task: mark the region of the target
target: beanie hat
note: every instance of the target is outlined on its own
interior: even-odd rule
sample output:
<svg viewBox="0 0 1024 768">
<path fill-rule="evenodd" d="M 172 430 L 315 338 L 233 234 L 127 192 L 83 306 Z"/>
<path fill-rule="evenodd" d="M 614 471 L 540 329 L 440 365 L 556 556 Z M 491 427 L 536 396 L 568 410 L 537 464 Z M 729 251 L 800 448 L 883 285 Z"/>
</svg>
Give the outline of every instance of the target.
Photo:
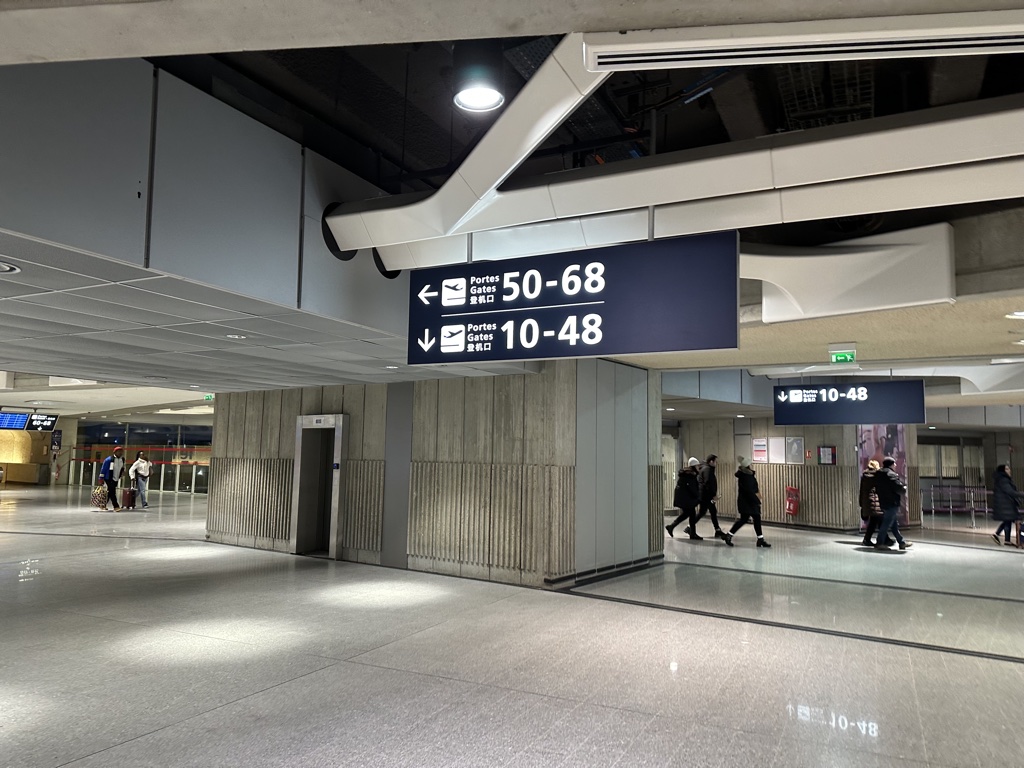
<svg viewBox="0 0 1024 768">
<path fill-rule="evenodd" d="M 896 460 L 891 457 L 885 457 L 882 463 L 882 467 L 891 467 L 896 464 Z"/>
<path fill-rule="evenodd" d="M 738 459 L 738 463 L 741 468 L 749 468 L 751 464 L 750 459 L 739 455 Z"/>
<path fill-rule="evenodd" d="M 697 466 L 701 463 L 700 462 L 696 457 L 691 457 L 688 461 L 688 466 L 691 467 Z"/>
</svg>

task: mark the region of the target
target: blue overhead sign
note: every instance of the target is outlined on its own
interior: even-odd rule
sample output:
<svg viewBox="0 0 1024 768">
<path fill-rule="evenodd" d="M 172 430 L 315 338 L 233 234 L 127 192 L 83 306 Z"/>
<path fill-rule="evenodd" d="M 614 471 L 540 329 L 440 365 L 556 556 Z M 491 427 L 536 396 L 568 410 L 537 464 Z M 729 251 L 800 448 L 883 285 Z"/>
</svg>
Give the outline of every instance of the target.
<svg viewBox="0 0 1024 768">
<path fill-rule="evenodd" d="M 619 355 L 738 347 L 738 234 L 725 232 L 511 260 L 464 264 L 415 271 L 411 274 L 408 359 L 410 365 Z"/>
<path fill-rule="evenodd" d="M 774 387 L 774 421 L 776 425 L 821 425 L 894 423 L 899 424 L 920 424 L 926 422 L 923 380 L 831 384 L 805 384 Z"/>
<path fill-rule="evenodd" d="M 0 429 L 10 429 L 23 430 L 28 422 L 28 413 L 0 413 Z"/>
</svg>

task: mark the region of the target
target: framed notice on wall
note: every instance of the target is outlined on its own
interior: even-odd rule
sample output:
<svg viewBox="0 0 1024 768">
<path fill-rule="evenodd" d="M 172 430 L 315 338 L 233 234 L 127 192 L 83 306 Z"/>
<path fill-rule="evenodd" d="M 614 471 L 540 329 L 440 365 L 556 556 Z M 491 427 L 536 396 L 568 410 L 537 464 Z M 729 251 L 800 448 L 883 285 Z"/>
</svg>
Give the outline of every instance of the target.
<svg viewBox="0 0 1024 768">
<path fill-rule="evenodd" d="M 752 441 L 752 463 L 768 463 L 768 442 L 767 438 L 754 438 Z"/>
<path fill-rule="evenodd" d="M 818 446 L 818 465 L 836 465 L 836 446 Z"/>
<path fill-rule="evenodd" d="M 804 441 L 803 437 L 786 437 L 786 464 L 805 464 L 804 447 Z"/>
<path fill-rule="evenodd" d="M 769 462 L 773 464 L 784 464 L 786 455 L 786 439 L 783 437 L 770 437 L 768 440 L 768 448 Z"/>
</svg>

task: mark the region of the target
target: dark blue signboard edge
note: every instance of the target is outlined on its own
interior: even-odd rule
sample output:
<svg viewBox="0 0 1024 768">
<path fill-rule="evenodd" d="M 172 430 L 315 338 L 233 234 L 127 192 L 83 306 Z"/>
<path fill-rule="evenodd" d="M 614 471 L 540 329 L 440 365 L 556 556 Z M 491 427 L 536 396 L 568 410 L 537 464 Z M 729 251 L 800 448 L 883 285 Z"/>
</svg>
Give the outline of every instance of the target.
<svg viewBox="0 0 1024 768">
<path fill-rule="evenodd" d="M 798 383 L 783 385 L 773 385 L 773 423 L 777 426 L 808 426 L 857 425 L 869 423 L 927 424 L 927 407 L 925 401 L 925 381 L 921 379 L 906 379 L 908 380 L 872 381 L 858 380 L 827 383 Z M 920 411 L 915 404 L 914 418 L 908 419 L 905 414 L 898 418 L 887 415 L 876 417 L 858 415 L 856 419 L 842 421 L 821 419 L 813 420 L 801 420 L 785 418 L 780 420 L 778 393 L 794 388 L 820 389 L 836 387 L 842 389 L 861 386 L 876 386 L 880 384 L 885 385 L 896 384 L 908 390 L 912 385 L 920 390 Z M 816 403 L 811 405 L 806 413 L 830 406 Z M 788 410 L 793 413 L 792 406 Z"/>
</svg>

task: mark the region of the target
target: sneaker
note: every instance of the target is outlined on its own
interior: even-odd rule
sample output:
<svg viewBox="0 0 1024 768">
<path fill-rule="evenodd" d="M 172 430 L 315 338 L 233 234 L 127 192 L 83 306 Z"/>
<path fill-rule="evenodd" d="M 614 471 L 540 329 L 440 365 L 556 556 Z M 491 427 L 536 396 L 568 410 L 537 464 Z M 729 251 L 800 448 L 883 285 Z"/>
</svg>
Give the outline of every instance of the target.
<svg viewBox="0 0 1024 768">
<path fill-rule="evenodd" d="M 726 545 L 730 546 L 730 547 L 734 546 L 733 541 L 732 542 L 733 537 L 731 533 L 725 533 L 722 537 Z"/>
<path fill-rule="evenodd" d="M 142 506 L 142 508 L 148 508 L 148 503 L 144 503 Z"/>
<path fill-rule="evenodd" d="M 903 551 L 913 546 L 914 545 L 910 542 L 905 541 L 899 544 L 899 550 Z"/>
<path fill-rule="evenodd" d="M 862 546 L 867 547 L 873 547 L 874 545 L 870 538 L 865 538 L 862 542 Z"/>
<path fill-rule="evenodd" d="M 771 548 L 771 544 L 769 544 L 766 540 L 762 538 L 758 538 L 756 546 L 758 547 Z"/>
<path fill-rule="evenodd" d="M 694 532 L 688 524 L 684 529 L 684 533 L 688 535 L 689 536 L 693 536 Z"/>
<path fill-rule="evenodd" d="M 674 539 L 673 528 L 671 525 L 667 525 L 666 524 L 665 529 L 670 537 Z"/>
<path fill-rule="evenodd" d="M 715 533 L 715 538 L 724 539 L 726 538 L 726 535 L 720 528 L 716 528 Z"/>
<path fill-rule="evenodd" d="M 116 512 L 120 512 L 122 511 L 122 507 L 118 506 L 119 507 L 116 507 L 111 511 Z"/>
<path fill-rule="evenodd" d="M 687 530 L 688 534 L 690 540 L 699 541 L 705 540 L 702 538 L 704 537 L 701 537 L 695 533 L 690 533 L 688 528 Z"/>
<path fill-rule="evenodd" d="M 882 544 L 875 544 L 874 547 L 875 550 L 889 551 L 890 547 L 884 544 L 884 543 Z"/>
<path fill-rule="evenodd" d="M 993 533 L 992 536 L 993 539 L 996 544 L 1001 546 L 1002 544 L 1003 543 L 998 534 Z"/>
</svg>

